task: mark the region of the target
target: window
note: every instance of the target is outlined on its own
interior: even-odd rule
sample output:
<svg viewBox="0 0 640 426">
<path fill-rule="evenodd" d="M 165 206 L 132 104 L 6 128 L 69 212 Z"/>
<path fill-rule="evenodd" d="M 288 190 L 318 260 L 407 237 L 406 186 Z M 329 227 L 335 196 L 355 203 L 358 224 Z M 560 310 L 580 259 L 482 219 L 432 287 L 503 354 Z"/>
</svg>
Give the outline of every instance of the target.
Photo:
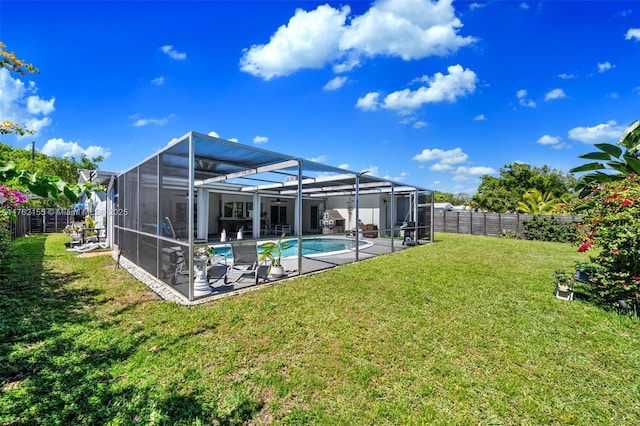
<svg viewBox="0 0 640 426">
<path fill-rule="evenodd" d="M 238 201 L 223 201 L 222 217 L 227 218 L 245 218 L 245 203 Z M 247 207 L 246 213 L 248 217 L 252 217 L 252 203 L 247 203 L 246 209 Z"/>
</svg>

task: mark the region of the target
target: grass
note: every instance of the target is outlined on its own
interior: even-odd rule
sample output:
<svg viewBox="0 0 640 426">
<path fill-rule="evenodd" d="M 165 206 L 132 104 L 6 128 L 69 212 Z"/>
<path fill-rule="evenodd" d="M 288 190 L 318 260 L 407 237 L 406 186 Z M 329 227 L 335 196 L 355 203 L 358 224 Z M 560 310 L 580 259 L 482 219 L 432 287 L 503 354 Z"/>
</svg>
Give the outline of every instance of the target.
<svg viewBox="0 0 640 426">
<path fill-rule="evenodd" d="M 329 424 L 333 425 L 512 424 L 640 424 L 640 392 L 637 374 L 640 368 L 639 320 L 593 306 L 584 300 L 569 302 L 554 299 L 553 272 L 583 258 L 572 245 L 444 234 L 437 234 L 435 243 L 335 269 L 207 305 L 185 307 L 160 300 L 107 257 L 78 258 L 64 250 L 65 235 L 33 236 L 16 242 L 0 279 L 0 424 Z"/>
</svg>

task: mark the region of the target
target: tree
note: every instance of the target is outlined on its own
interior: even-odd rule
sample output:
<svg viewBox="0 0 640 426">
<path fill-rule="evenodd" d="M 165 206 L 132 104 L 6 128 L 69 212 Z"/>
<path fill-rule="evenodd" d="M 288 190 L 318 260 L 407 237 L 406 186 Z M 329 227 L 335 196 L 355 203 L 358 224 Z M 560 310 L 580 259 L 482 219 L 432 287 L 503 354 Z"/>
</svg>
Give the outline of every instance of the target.
<svg viewBox="0 0 640 426">
<path fill-rule="evenodd" d="M 14 52 L 10 52 L 5 49 L 5 44 L 0 40 L 0 68 L 5 68 L 10 72 L 14 72 L 23 75 L 27 73 L 31 74 L 35 73 L 39 73 L 39 70 L 31 64 L 17 58 Z M 0 123 L 0 134 L 16 133 L 23 137 L 26 134 L 34 134 L 34 131 L 28 129 L 8 120 L 2 120 Z"/>
<path fill-rule="evenodd" d="M 471 200 L 471 195 L 464 193 L 450 193 L 438 191 L 435 191 L 434 196 L 436 202 L 448 202 L 452 204 L 457 206 L 462 205 L 468 205 Z"/>
<path fill-rule="evenodd" d="M 574 173 L 590 171 L 594 173 L 588 173 L 582 177 L 576 188 L 580 192 L 580 197 L 584 197 L 590 194 L 593 186 L 597 186 L 606 182 L 611 182 L 624 179 L 632 173 L 640 174 L 640 120 L 635 120 L 624 132 L 616 145 L 601 143 L 595 145 L 600 151 L 592 152 L 578 156 L 581 158 L 600 161 L 587 163 L 581 166 L 574 168 L 570 172 Z M 605 173 L 600 170 L 609 170 L 614 173 Z"/>
<path fill-rule="evenodd" d="M 523 194 L 523 201 L 518 202 L 517 209 L 520 212 L 535 215 L 552 213 L 557 210 L 559 206 L 563 201 L 549 192 L 544 194 L 535 188 L 531 188 Z"/>
<path fill-rule="evenodd" d="M 578 251 L 582 252 L 589 251 L 594 253 L 590 257 L 591 263 L 598 266 L 592 278 L 600 285 L 594 289 L 602 301 L 614 303 L 621 299 L 636 304 L 640 303 L 640 240 L 638 236 L 640 232 L 640 175 L 632 173 L 621 179 L 602 183 L 597 189 L 578 202 L 584 204 L 584 215 L 582 223 L 583 239 Z"/>
<path fill-rule="evenodd" d="M 16 191 L 16 188 L 25 188 L 32 193 L 41 197 L 57 199 L 64 197 L 72 202 L 76 202 L 81 193 L 89 194 L 94 187 L 91 183 L 85 184 L 67 183 L 59 176 L 44 174 L 44 170 L 46 166 L 42 165 L 42 169 L 37 169 L 33 171 L 17 166 L 15 162 L 7 160 L 7 157 L 3 156 L 0 162 L 0 183 L 5 191 Z M 14 52 L 5 51 L 5 44 L 0 41 L 0 68 L 4 68 L 11 72 L 23 75 L 27 73 L 39 73 L 38 69 L 31 64 L 17 58 Z M 0 134 L 16 133 L 20 135 L 33 134 L 34 132 L 8 120 L 2 120 L 0 124 Z M 67 169 L 66 177 L 72 182 L 77 181 L 77 167 L 72 177 Z M 6 213 L 9 207 L 4 201 L 0 207 Z M 85 158 L 81 158 L 82 163 L 94 164 Z M 65 167 L 68 163 L 58 162 L 57 165 Z M 7 152 L 9 147 L 3 145 L 2 151 Z M 14 154 L 20 157 L 20 152 L 14 150 Z M 51 168 L 47 168 L 47 172 L 51 173 Z M 35 163 L 32 163 L 31 167 L 35 167 Z M 18 203 L 13 202 L 13 206 Z"/>
<path fill-rule="evenodd" d="M 84 153 L 78 162 L 75 158 L 59 158 L 38 152 L 33 152 L 33 159 L 31 151 L 21 148 L 15 148 L 5 144 L 0 143 L 0 158 L 6 162 L 12 162 L 16 168 L 26 170 L 33 173 L 54 175 L 67 182 L 73 182 L 77 181 L 79 169 L 84 169 L 93 170 L 98 168 L 98 164 L 104 159 L 100 156 L 89 159 Z"/>
<path fill-rule="evenodd" d="M 544 194 L 560 199 L 567 199 L 571 197 L 572 189 L 578 181 L 570 174 L 566 175 L 545 165 L 541 167 L 533 167 L 527 164 L 515 162 L 500 169 L 500 177 L 486 175 L 482 176 L 478 191 L 472 198 L 472 206 L 485 211 L 496 212 L 516 212 L 518 203 L 522 201 L 524 193 L 531 189 L 535 189 Z"/>
</svg>

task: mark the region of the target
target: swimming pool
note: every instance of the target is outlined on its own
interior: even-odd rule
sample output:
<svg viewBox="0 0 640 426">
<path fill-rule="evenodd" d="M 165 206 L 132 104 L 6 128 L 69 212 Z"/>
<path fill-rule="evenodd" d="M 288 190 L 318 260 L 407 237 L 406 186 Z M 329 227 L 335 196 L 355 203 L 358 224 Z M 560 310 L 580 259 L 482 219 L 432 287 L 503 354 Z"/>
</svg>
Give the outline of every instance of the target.
<svg viewBox="0 0 640 426">
<path fill-rule="evenodd" d="M 304 238 L 302 241 L 302 252 L 303 256 L 312 257 L 318 257 L 346 253 L 355 250 L 356 244 L 355 239 L 340 238 L 332 237 L 315 237 L 313 238 Z M 295 239 L 288 239 L 282 241 L 288 244 L 288 247 L 282 250 L 282 258 L 295 257 L 298 255 L 298 238 Z M 214 245 L 216 254 L 224 255 L 229 259 L 233 259 L 230 245 Z M 364 240 L 359 240 L 360 249 L 372 246 L 372 242 Z M 258 241 L 260 245 L 268 241 Z M 259 247 L 258 252 L 262 251 Z"/>
</svg>

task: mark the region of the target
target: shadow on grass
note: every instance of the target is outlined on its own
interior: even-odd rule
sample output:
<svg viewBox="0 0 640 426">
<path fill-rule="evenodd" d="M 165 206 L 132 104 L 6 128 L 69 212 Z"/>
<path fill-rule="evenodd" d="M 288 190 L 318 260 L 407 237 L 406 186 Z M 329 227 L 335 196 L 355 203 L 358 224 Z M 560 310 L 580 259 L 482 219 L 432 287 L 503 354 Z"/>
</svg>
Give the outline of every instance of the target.
<svg viewBox="0 0 640 426">
<path fill-rule="evenodd" d="M 215 395 L 181 395 L 179 383 L 171 383 L 159 390 L 154 383 L 125 384 L 111 372 L 134 355 L 146 338 L 138 334 L 124 332 L 109 322 L 97 322 L 94 313 L 101 291 L 87 286 L 73 286 L 74 281 L 89 277 L 90 270 L 61 273 L 46 268 L 45 249 L 46 236 L 35 236 L 16 241 L 0 268 L 0 407 L 0 424 L 150 424 L 190 424 L 195 421 L 211 422 L 215 420 L 220 424 L 236 424 L 245 423 L 255 416 L 261 406 L 248 398 L 225 413 L 218 412 L 219 400 Z"/>
</svg>

